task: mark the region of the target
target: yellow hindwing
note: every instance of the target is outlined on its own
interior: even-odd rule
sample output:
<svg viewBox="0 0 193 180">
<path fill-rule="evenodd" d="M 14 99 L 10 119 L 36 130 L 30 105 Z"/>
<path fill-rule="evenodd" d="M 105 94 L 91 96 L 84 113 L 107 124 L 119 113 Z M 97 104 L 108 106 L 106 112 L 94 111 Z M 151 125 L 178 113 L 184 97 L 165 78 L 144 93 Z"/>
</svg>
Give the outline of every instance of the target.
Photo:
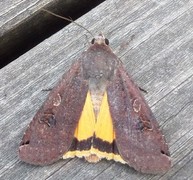
<svg viewBox="0 0 193 180">
<path fill-rule="evenodd" d="M 87 139 L 91 137 L 95 134 L 96 138 L 100 138 L 103 141 L 105 141 L 111 144 L 115 138 L 115 132 L 114 132 L 112 120 L 111 115 L 109 109 L 108 101 L 107 97 L 107 93 L 105 92 L 103 97 L 100 109 L 97 119 L 95 117 L 92 101 L 91 97 L 90 92 L 88 92 L 83 110 L 77 127 L 75 131 L 74 137 L 79 141 L 87 140 Z M 79 157 L 88 157 L 94 154 L 95 155 L 99 158 L 99 160 L 102 158 L 107 158 L 105 159 L 111 160 L 113 159 L 120 162 L 125 163 L 125 162 L 121 157 L 119 154 L 114 154 L 112 151 L 111 153 L 103 152 L 95 148 L 91 147 L 91 149 L 89 150 L 83 150 L 69 151 L 63 155 L 64 159 L 68 158 L 72 158 L 76 156 Z"/>
</svg>

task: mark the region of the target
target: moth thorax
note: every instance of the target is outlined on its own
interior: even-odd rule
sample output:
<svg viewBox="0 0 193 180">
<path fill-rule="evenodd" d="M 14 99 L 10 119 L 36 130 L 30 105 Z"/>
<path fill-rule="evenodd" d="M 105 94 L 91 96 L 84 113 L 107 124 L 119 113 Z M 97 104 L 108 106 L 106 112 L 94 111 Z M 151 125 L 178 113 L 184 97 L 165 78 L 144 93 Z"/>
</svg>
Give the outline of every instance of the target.
<svg viewBox="0 0 193 180">
<path fill-rule="evenodd" d="M 94 41 L 93 43 L 101 45 L 101 44 L 108 45 L 108 43 L 106 43 L 107 40 L 103 34 L 102 33 L 97 36 L 95 36 Z"/>
</svg>

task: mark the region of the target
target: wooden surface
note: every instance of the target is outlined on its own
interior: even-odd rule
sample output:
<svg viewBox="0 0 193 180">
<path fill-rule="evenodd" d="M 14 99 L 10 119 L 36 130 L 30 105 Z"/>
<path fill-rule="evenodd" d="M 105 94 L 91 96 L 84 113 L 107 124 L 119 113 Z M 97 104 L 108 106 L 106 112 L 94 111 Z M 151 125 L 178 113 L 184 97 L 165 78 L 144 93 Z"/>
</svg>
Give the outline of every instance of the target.
<svg viewBox="0 0 193 180">
<path fill-rule="evenodd" d="M 82 159 L 62 160 L 50 166 L 40 167 L 31 165 L 21 162 L 18 158 L 18 146 L 25 130 L 35 113 L 47 97 L 48 92 L 41 91 L 43 89 L 50 88 L 54 86 L 62 75 L 79 56 L 82 51 L 86 50 L 92 37 L 79 27 L 73 24 L 71 24 L 26 53 L 7 66 L 0 70 L 0 133 L 1 137 L 0 146 L 0 179 L 68 179 L 140 179 L 144 180 L 148 179 L 155 180 L 159 179 L 166 180 L 170 179 L 181 180 L 193 179 L 193 64 L 193 1 L 189 0 L 178 0 L 174 1 L 164 0 L 115 0 L 117 1 L 108 0 L 103 3 L 76 21 L 90 30 L 93 34 L 97 34 L 102 31 L 110 41 L 111 46 L 113 50 L 121 59 L 125 65 L 128 71 L 139 86 L 148 91 L 145 97 L 156 117 L 167 140 L 170 149 L 173 167 L 166 173 L 162 175 L 148 175 L 142 174 L 125 165 L 111 161 L 103 160 L 96 164 L 89 164 Z M 129 41 L 134 34 L 133 41 Z"/>
<path fill-rule="evenodd" d="M 0 68 L 3 67 L 23 54 L 38 44 L 42 41 L 66 26 L 66 25 L 70 23 L 47 13 L 44 13 L 40 8 L 45 8 L 50 10 L 62 16 L 71 17 L 72 19 L 76 19 L 82 15 L 87 12 L 98 4 L 104 0 L 83 0 L 79 1 L 75 0 L 22 0 L 8 0 L 0 2 L 1 11 L 0 14 Z"/>
</svg>

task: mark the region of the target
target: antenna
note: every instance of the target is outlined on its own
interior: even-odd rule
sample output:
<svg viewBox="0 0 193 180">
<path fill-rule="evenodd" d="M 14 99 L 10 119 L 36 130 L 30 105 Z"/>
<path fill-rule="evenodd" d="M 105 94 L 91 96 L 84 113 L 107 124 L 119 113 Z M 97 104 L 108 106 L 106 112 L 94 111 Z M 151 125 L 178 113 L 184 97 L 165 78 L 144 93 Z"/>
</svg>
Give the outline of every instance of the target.
<svg viewBox="0 0 193 180">
<path fill-rule="evenodd" d="M 69 18 L 64 17 L 54 13 L 50 11 L 43 8 L 41 10 L 46 12 L 52 15 L 65 20 L 69 22 L 71 22 L 82 28 L 88 32 L 90 34 L 91 34 L 92 37 L 94 37 L 92 33 L 87 29 L 83 26 Z"/>
</svg>

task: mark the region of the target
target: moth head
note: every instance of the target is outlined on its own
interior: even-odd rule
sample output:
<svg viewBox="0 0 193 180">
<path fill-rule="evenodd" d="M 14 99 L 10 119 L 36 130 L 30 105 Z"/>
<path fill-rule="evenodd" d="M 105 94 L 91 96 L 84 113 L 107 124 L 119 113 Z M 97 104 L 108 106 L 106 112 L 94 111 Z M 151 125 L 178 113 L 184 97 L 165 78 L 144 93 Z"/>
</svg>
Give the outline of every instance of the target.
<svg viewBox="0 0 193 180">
<path fill-rule="evenodd" d="M 92 39 L 91 44 L 96 44 L 103 45 L 107 45 L 105 46 L 109 45 L 109 40 L 106 38 L 105 37 L 101 32 L 99 35 Z"/>
</svg>

